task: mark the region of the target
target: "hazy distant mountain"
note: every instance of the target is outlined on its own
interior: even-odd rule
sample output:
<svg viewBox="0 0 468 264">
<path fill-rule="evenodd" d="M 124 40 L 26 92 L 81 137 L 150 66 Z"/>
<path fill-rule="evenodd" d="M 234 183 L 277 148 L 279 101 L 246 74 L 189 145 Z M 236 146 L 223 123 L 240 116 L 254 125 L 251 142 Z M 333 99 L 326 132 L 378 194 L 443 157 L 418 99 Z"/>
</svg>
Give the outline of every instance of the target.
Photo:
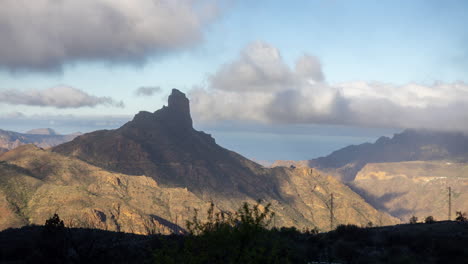
<svg viewBox="0 0 468 264">
<path fill-rule="evenodd" d="M 273 165 L 290 165 L 292 164 L 300 166 L 306 164 L 310 167 L 321 169 L 336 175 L 347 182 L 354 180 L 357 173 L 368 163 L 434 160 L 442 160 L 446 159 L 450 160 L 463 161 L 468 160 L 468 135 L 456 132 L 438 132 L 423 130 L 406 130 L 401 133 L 396 134 L 391 138 L 385 137 L 381 137 L 374 143 L 366 143 L 358 145 L 352 145 L 333 152 L 330 155 L 307 161 L 285 163 L 280 161 Z"/>
<path fill-rule="evenodd" d="M 193 129 L 188 100 L 182 92 L 173 89 L 167 106 L 153 113 L 141 112 L 136 115 L 133 120 L 116 130 L 104 130 L 82 135 L 69 142 L 53 148 L 54 152 L 78 158 L 91 164 L 108 170 L 131 175 L 143 175 L 153 178 L 159 186 L 169 188 L 184 188 L 206 202 L 213 201 L 221 210 L 235 210 L 245 201 L 253 202 L 259 198 L 272 203 L 272 208 L 276 213 L 275 224 L 279 226 L 295 226 L 299 228 L 316 226 L 326 230 L 329 226 L 329 199 L 332 192 L 336 194 L 336 223 L 354 223 L 364 225 L 370 221 L 380 224 L 397 223 L 395 219 L 379 212 L 364 202 L 364 200 L 342 183 L 315 170 L 282 168 L 268 169 L 218 145 L 211 136 Z M 181 197 L 180 203 L 185 203 Z"/>
<path fill-rule="evenodd" d="M 77 133 L 68 135 L 59 135 L 53 130 L 49 128 L 42 129 L 35 129 L 31 130 L 26 133 L 21 133 L 3 130 L 0 129 L 0 153 L 5 151 L 10 150 L 22 145 L 29 144 L 33 144 L 39 147 L 44 148 L 49 148 L 69 141 L 73 139 L 81 133 Z"/>
<path fill-rule="evenodd" d="M 26 132 L 26 134 L 44 135 L 58 135 L 53 129 L 49 128 L 36 128 L 38 129 L 33 129 Z"/>
<path fill-rule="evenodd" d="M 21 133 L 10 131 L 0 129 L 0 154 L 4 153 L 10 150 L 26 144 L 33 144 L 39 147 L 44 148 L 49 148 L 69 141 L 75 138 L 76 136 L 81 135 L 81 133 L 77 133 L 66 135 L 60 135 L 56 133 L 53 129 L 47 128 L 40 128 L 31 130 L 25 133 Z"/>
</svg>

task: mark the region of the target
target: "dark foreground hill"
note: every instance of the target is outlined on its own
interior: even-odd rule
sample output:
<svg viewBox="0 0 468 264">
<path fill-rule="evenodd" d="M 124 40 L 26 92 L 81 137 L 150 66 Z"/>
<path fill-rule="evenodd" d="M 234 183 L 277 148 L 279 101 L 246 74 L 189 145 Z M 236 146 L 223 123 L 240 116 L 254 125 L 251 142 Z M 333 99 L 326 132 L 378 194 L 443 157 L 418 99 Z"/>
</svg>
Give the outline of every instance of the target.
<svg viewBox="0 0 468 264">
<path fill-rule="evenodd" d="M 18 229 L 11 229 L 0 232 L 0 263 L 7 263 L 374 263 L 466 263 L 468 256 L 468 224 L 464 222 L 439 222 L 431 224 L 412 224 L 373 228 L 361 228 L 354 226 L 339 226 L 336 230 L 326 233 L 301 233 L 293 229 L 268 230 L 260 229 L 238 233 L 233 232 L 228 235 L 224 232 L 213 231 L 200 236 L 184 235 L 163 236 L 159 235 L 146 236 L 90 229 L 50 229 L 40 226 L 31 226 Z"/>
</svg>

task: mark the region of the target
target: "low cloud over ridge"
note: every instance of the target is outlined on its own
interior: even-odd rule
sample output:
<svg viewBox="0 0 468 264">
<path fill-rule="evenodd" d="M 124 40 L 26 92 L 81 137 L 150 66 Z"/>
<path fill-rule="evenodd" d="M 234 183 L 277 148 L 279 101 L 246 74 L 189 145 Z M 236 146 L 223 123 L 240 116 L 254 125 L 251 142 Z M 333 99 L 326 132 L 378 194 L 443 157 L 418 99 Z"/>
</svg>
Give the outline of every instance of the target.
<svg viewBox="0 0 468 264">
<path fill-rule="evenodd" d="M 306 54 L 297 59 L 294 70 L 283 61 L 279 50 L 267 43 L 257 42 L 246 47 L 234 61 L 221 66 L 217 72 L 209 76 L 207 87 L 194 88 L 190 93 L 194 118 L 204 122 L 208 122 L 224 120 L 251 121 L 264 123 L 327 124 L 378 127 L 407 128 L 424 128 L 468 131 L 468 85 L 462 82 L 446 83 L 437 82 L 431 85 L 414 84 L 396 85 L 374 82 L 352 82 L 336 84 L 326 83 L 319 60 L 313 56 Z"/>
<path fill-rule="evenodd" d="M 104 105 L 116 107 L 124 107 L 124 103 L 121 101 L 116 101 L 109 97 L 100 97 L 91 95 L 79 89 L 68 86 L 57 86 L 41 90 L 22 90 L 24 91 L 16 90 L 0 90 L 0 103 L 4 103 L 14 105 L 22 105 L 46 107 L 65 108 L 70 108 L 93 107 L 100 105 Z"/>
<path fill-rule="evenodd" d="M 144 63 L 149 56 L 162 55 L 193 46 L 202 41 L 205 27 L 217 17 L 219 12 L 219 4 L 217 0 L 77 0 L 36 0 L 32 1 L 22 0 L 2 0 L 0 11 L 0 69 L 41 71 L 60 70 L 64 64 L 85 61 L 94 61 L 136 63 Z"/>
</svg>

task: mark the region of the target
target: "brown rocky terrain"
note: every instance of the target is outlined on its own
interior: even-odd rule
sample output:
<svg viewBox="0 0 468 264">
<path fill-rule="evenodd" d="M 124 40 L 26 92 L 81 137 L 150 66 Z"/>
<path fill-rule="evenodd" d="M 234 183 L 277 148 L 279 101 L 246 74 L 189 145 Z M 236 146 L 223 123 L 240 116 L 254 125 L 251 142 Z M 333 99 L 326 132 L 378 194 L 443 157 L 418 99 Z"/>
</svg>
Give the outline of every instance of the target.
<svg viewBox="0 0 468 264">
<path fill-rule="evenodd" d="M 179 223 L 183 223 L 184 219 L 176 217 L 191 215 L 193 208 L 201 209 L 203 213 L 209 204 L 199 199 L 184 188 L 162 188 L 151 178 L 143 176 L 130 176 L 117 173 L 112 173 L 73 158 L 66 157 L 31 145 L 26 145 L 19 147 L 0 156 L 0 209 L 2 213 L 0 219 L 0 229 L 21 226 L 27 224 L 44 224 L 45 220 L 55 213 L 59 214 L 67 226 L 100 228 L 108 230 L 141 233 L 161 232 L 166 233 L 180 231 Z"/>
<path fill-rule="evenodd" d="M 435 219 L 442 220 L 448 219 L 448 187 L 452 187 L 452 219 L 455 219 L 455 211 L 468 212 L 468 167 L 468 163 L 459 163 L 447 161 L 413 161 L 409 162 L 383 163 L 372 163 L 368 164 L 357 174 L 356 179 L 352 182 L 353 189 L 359 192 L 372 204 L 378 208 L 389 213 L 403 221 L 407 221 L 412 215 L 416 216 L 421 220 L 428 216 L 433 216 Z"/>
<path fill-rule="evenodd" d="M 10 150 L 22 145 L 29 144 L 33 144 L 39 147 L 44 148 L 49 148 L 72 140 L 81 133 L 76 133 L 68 135 L 60 135 L 51 129 L 45 128 L 47 129 L 40 129 L 28 131 L 27 133 L 21 133 L 3 130 L 0 129 L 0 153 Z"/>
</svg>

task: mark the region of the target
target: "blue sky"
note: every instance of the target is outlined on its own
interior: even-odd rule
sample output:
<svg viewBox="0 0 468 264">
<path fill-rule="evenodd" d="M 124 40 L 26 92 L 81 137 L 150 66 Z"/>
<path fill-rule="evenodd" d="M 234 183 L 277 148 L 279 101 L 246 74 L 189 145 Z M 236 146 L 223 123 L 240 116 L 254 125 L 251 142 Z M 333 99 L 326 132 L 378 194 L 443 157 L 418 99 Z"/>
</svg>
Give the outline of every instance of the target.
<svg viewBox="0 0 468 264">
<path fill-rule="evenodd" d="M 464 111 L 460 106 L 467 102 L 468 62 L 468 2 L 462 1 L 232 1 L 227 2 L 201 1 L 209 7 L 216 7 L 214 14 L 197 14 L 197 7 L 186 1 L 179 1 L 169 9 L 175 13 L 162 22 L 150 18 L 151 13 L 129 11 L 136 5 L 151 5 L 151 0 L 127 1 L 121 0 L 114 6 L 105 0 L 98 0 L 120 11 L 120 20 L 138 18 L 152 26 L 122 39 L 109 39 L 102 37 L 109 21 L 102 18 L 95 30 L 78 26 L 65 13 L 80 14 L 74 5 L 65 5 L 64 13 L 48 13 L 68 31 L 58 34 L 62 28 L 50 23 L 31 32 L 24 24 L 29 20 L 41 22 L 55 1 L 40 0 L 44 5 L 31 4 L 27 10 L 22 9 L 20 1 L 7 0 L 11 14 L 0 14 L 0 31 L 8 27 L 6 34 L 16 41 L 0 40 L 0 62 L 0 96 L 8 99 L 0 100 L 0 128 L 24 131 L 29 126 L 49 124 L 66 133 L 77 128 L 66 121 L 62 126 L 57 118 L 93 119 L 119 120 L 101 125 L 83 126 L 82 131 L 113 127 L 140 110 L 154 111 L 162 106 L 172 88 L 178 88 L 191 96 L 197 128 L 208 129 L 220 143 L 252 158 L 262 160 L 310 158 L 328 153 L 340 146 L 372 140 L 383 134 L 387 135 L 409 126 L 435 128 L 441 117 Z M 45 90 L 53 87 L 72 87 L 77 90 L 66 90 L 63 94 L 94 96 L 96 100 L 74 107 L 66 107 L 53 101 L 34 98 L 26 102 L 16 98 L 23 95 L 46 96 L 49 92 L 37 94 L 31 91 Z M 254 94 L 273 99 L 259 106 L 253 101 L 252 111 L 261 110 L 262 114 L 257 117 L 237 114 L 245 109 L 234 102 L 228 110 L 205 104 L 219 97 L 230 98 L 231 102 Z M 295 76 L 295 62 L 306 53 L 309 63 L 320 65 L 313 69 L 325 75 L 324 80 L 313 80 L 313 84 L 299 85 L 300 80 L 288 81 Z M 296 125 L 321 126 L 323 131 L 334 130 L 344 126 L 361 132 L 331 136 L 319 135 L 311 127 L 309 136 L 298 136 Z M 283 70 L 288 77 L 277 84 L 286 87 L 273 92 L 267 87 L 279 79 L 269 73 L 261 56 L 277 53 L 281 56 L 265 59 Z M 290 91 L 302 99 L 293 103 L 299 105 L 327 101 L 324 107 L 308 111 L 293 108 L 290 112 L 280 111 L 291 103 L 284 95 Z M 214 81 L 231 75 L 240 79 L 237 69 L 254 68 L 264 77 L 237 83 L 230 80 Z M 263 132 L 249 132 L 248 125 L 236 126 L 227 131 L 217 124 L 227 122 L 263 125 Z M 443 126 L 463 131 L 467 128 L 459 125 L 467 115 L 454 115 L 453 119 Z M 152 96 L 135 96 L 135 90 L 141 86 L 161 88 Z M 352 117 L 344 117 L 333 102 L 343 100 Z M 228 87 L 256 84 L 249 95 Z M 250 148 L 252 142 L 260 141 L 268 153 Z M 83 1 L 82 9 L 99 10 L 92 1 Z M 117 58 L 130 49 L 120 49 L 119 42 L 133 48 L 127 57 Z M 291 127 L 274 133 L 267 132 L 272 126 Z M 109 38 L 119 33 L 119 23 L 113 23 L 114 32 Z M 214 116 L 203 109 L 227 113 Z M 48 46 L 65 49 L 63 56 L 55 50 Z M 394 113 L 409 117 L 401 120 Z M 28 41 L 40 43 L 29 47 Z M 181 31 L 180 35 L 172 36 L 172 32 Z M 367 112 L 378 112 L 377 118 Z M 74 35 L 85 36 L 76 41 Z M 340 93 L 337 99 L 329 94 Z M 151 35 L 162 35 L 151 40 Z M 101 37 L 109 46 L 102 45 Z M 193 28 L 193 20 L 199 26 Z M 126 106 L 118 107 L 120 101 Z M 272 111 L 273 101 L 277 103 Z M 37 56 L 38 60 L 28 59 Z"/>
</svg>

